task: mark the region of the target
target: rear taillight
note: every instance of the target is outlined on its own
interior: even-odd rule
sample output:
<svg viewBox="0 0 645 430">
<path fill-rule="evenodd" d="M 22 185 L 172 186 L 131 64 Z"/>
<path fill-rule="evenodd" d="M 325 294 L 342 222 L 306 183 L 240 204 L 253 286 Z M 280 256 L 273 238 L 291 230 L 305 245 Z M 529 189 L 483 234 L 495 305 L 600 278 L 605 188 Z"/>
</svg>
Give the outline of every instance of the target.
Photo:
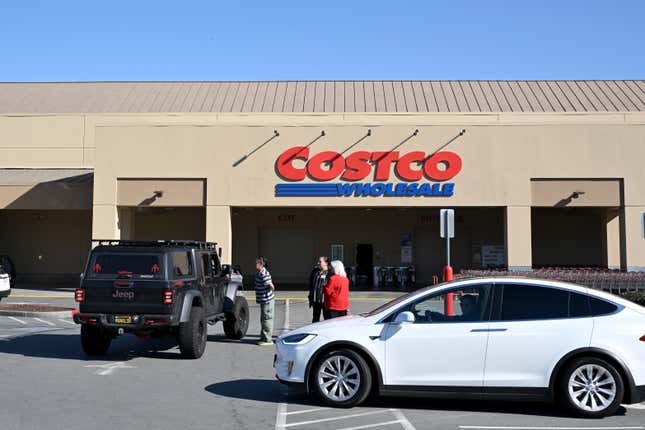
<svg viewBox="0 0 645 430">
<path fill-rule="evenodd" d="M 79 319 L 81 323 L 97 323 L 98 321 L 98 319 L 96 317 L 80 316 Z"/>
<path fill-rule="evenodd" d="M 645 335 L 643 335 L 639 340 L 643 342 L 645 342 Z"/>
<path fill-rule="evenodd" d="M 173 292 L 168 290 L 164 292 L 163 299 L 163 303 L 166 304 L 173 304 Z"/>
<path fill-rule="evenodd" d="M 83 289 L 76 289 L 75 292 L 75 301 L 78 302 L 83 302 L 85 298 L 85 290 Z"/>
</svg>

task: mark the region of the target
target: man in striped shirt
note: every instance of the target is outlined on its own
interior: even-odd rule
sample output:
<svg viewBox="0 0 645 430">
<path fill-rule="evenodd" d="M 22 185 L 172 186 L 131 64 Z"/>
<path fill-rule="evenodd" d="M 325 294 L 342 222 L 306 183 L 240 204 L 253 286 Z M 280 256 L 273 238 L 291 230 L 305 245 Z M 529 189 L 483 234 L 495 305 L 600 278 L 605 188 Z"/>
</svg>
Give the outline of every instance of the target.
<svg viewBox="0 0 645 430">
<path fill-rule="evenodd" d="M 267 268 L 267 260 L 263 257 L 256 258 L 256 266 L 257 272 L 255 276 L 255 285 L 256 301 L 260 306 L 261 313 L 260 317 L 261 323 L 261 333 L 258 345 L 272 345 L 273 322 L 275 305 L 274 287 L 271 276 Z"/>
</svg>

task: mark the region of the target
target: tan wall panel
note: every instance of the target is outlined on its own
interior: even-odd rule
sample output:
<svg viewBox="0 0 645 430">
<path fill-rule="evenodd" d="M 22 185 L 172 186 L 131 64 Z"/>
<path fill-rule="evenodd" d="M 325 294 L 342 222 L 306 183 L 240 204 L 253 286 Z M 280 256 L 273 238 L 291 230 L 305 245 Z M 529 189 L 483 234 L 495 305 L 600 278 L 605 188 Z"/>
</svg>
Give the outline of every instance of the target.
<svg viewBox="0 0 645 430">
<path fill-rule="evenodd" d="M 0 148 L 83 148 L 83 139 L 84 117 L 80 116 L 52 116 L 32 117 L 28 116 L 18 117 L 0 116 Z"/>
<path fill-rule="evenodd" d="M 48 148 L 38 149 L 34 148 L 0 148 L 0 168 L 80 168 L 87 167 L 83 161 L 83 149 L 63 148 L 58 149 Z"/>
<path fill-rule="evenodd" d="M 117 204 L 120 206 L 159 206 L 170 207 L 193 206 L 203 206 L 205 203 L 205 180 L 183 179 L 119 179 L 117 185 Z"/>
<path fill-rule="evenodd" d="M 83 166 L 86 167 L 94 167 L 95 163 L 95 149 L 93 148 L 85 148 L 83 151 Z"/>
<path fill-rule="evenodd" d="M 619 180 L 543 180 L 535 179 L 531 181 L 532 206 L 553 207 L 575 207 L 580 206 L 617 207 L 621 205 L 621 189 Z M 581 192 L 576 199 L 572 196 L 576 193 Z"/>
</svg>

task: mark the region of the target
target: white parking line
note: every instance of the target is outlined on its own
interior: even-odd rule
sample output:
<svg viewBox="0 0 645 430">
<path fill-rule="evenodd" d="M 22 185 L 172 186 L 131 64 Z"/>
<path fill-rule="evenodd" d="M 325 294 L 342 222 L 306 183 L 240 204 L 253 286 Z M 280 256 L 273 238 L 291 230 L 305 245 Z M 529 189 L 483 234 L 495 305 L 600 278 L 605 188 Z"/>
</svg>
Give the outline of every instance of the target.
<svg viewBox="0 0 645 430">
<path fill-rule="evenodd" d="M 83 367 L 90 368 L 94 368 L 98 369 L 93 373 L 101 376 L 107 376 L 111 375 L 118 369 L 135 369 L 137 366 L 131 366 L 123 362 L 116 362 L 112 363 L 108 363 L 101 365 L 87 365 Z"/>
<path fill-rule="evenodd" d="M 397 409 L 393 409 L 395 410 L 392 410 L 393 415 L 398 419 L 402 426 L 405 430 L 415 430 L 415 427 L 412 425 L 401 411 Z"/>
<path fill-rule="evenodd" d="M 58 321 L 72 325 L 76 325 L 76 323 L 70 320 L 60 319 L 58 319 Z"/>
<path fill-rule="evenodd" d="M 621 405 L 626 408 L 633 409 L 645 410 L 645 402 L 640 403 L 637 404 Z"/>
<path fill-rule="evenodd" d="M 8 318 L 21 324 L 26 325 L 28 324 L 26 322 L 14 317 L 10 316 Z"/>
<path fill-rule="evenodd" d="M 277 430 L 285 429 L 286 419 L 287 403 L 279 403 L 278 406 L 277 411 L 275 429 Z"/>
<path fill-rule="evenodd" d="M 302 414 L 320 411 L 327 410 L 330 408 L 312 408 L 314 409 L 298 410 L 299 411 L 286 412 L 283 414 L 288 415 L 293 415 Z"/>
<path fill-rule="evenodd" d="M 352 427 L 348 427 L 340 429 L 338 430 L 356 430 L 372 428 L 385 426 L 397 424 L 402 424 L 400 420 L 395 420 L 393 421 L 389 421 L 380 423 L 363 425 L 359 426 Z"/>
<path fill-rule="evenodd" d="M 645 427 L 641 426 L 624 426 L 602 427 L 561 427 L 557 426 L 549 427 L 527 426 L 518 427 L 516 426 L 464 426 L 460 425 L 459 429 L 486 430 L 643 430 Z"/>
<path fill-rule="evenodd" d="M 284 426 L 285 428 L 312 424 L 316 424 L 326 422 L 348 419 L 365 416 L 380 414 L 388 412 L 391 412 L 391 410 L 387 409 L 385 410 L 372 411 L 366 412 L 353 414 L 333 417 L 319 419 L 317 420 L 304 421 L 293 423 L 285 424 Z"/>
<path fill-rule="evenodd" d="M 51 322 L 44 320 L 43 320 L 39 318 L 32 318 L 35 320 L 42 323 L 46 324 L 50 326 L 55 326 L 55 324 Z"/>
</svg>

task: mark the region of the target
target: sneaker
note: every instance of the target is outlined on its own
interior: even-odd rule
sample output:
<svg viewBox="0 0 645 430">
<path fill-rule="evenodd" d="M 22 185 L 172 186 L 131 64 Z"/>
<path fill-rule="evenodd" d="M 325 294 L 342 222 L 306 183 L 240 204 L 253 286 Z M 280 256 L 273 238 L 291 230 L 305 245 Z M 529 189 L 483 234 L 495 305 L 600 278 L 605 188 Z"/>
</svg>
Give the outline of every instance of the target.
<svg viewBox="0 0 645 430">
<path fill-rule="evenodd" d="M 274 345 L 274 342 L 272 341 L 260 341 L 256 344 L 259 346 L 267 346 Z"/>
</svg>

